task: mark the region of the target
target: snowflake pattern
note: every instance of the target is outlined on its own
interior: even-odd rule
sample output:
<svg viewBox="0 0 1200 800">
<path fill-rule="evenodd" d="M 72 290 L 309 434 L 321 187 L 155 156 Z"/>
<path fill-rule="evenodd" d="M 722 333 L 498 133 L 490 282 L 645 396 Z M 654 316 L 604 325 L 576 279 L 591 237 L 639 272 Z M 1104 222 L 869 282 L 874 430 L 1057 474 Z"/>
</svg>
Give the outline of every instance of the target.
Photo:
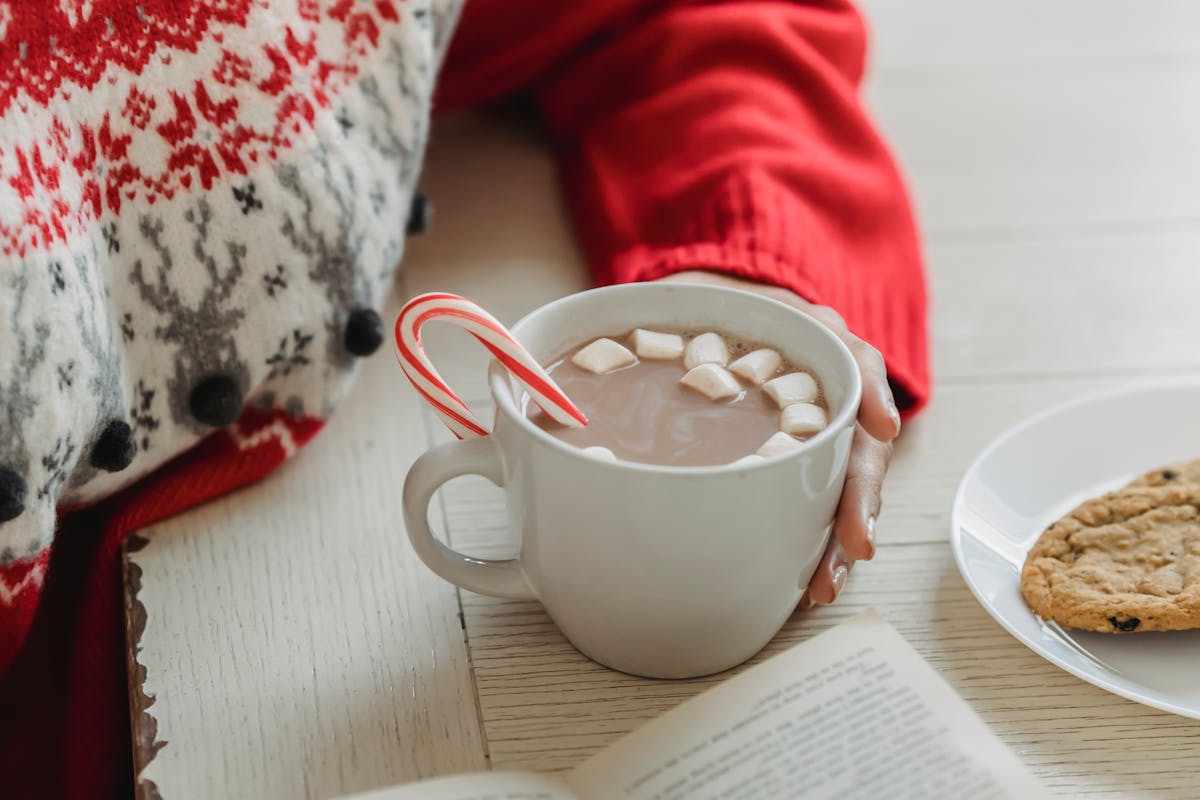
<svg viewBox="0 0 1200 800">
<path fill-rule="evenodd" d="M 403 218 L 427 139 L 430 95 L 445 36 L 416 21 L 423 0 L 171 0 L 0 0 L 0 116 L 15 133 L 0 142 L 0 310 L 0 413 L 16 425 L 0 425 L 0 464 L 24 477 L 28 490 L 25 512 L 0 530 L 0 553 L 38 553 L 52 541 L 56 508 L 97 501 L 135 482 L 202 439 L 232 435 L 198 419 L 188 400 L 202 381 L 214 376 L 232 377 L 245 407 L 237 431 L 275 419 L 309 437 L 334 408 L 356 372 L 344 335 L 351 310 L 380 307 L 404 248 Z M 89 451 L 107 425 L 121 418 L 131 424 L 138 455 L 128 469 L 111 473 L 92 466 Z M 47 42 L 70 27 L 67 13 L 94 50 L 77 54 L 74 41 Z M 457 0 L 435 0 L 443 34 L 452 28 Z M 279 442 L 267 437 L 263 453 L 273 459 Z"/>
<path fill-rule="evenodd" d="M 122 104 L 91 119 L 73 120 L 52 116 L 45 131 L 30 131 L 26 139 L 0 143 L 0 183 L 14 190 L 18 204 L 10 218 L 0 217 L 0 254 L 22 256 L 70 239 L 107 211 L 118 213 L 124 204 L 139 198 L 149 203 L 198 187 L 208 190 L 221 175 L 247 175 L 255 164 L 273 160 L 311 135 L 318 110 L 329 107 L 338 93 L 358 76 L 361 61 L 378 46 L 384 28 L 401 22 L 392 0 L 377 0 L 365 5 L 349 0 L 338 0 L 322 11 L 315 3 L 302 3 L 294 23 L 282 26 L 278 38 L 241 54 L 222 47 L 201 79 L 181 85 L 131 85 Z M 136 75 L 144 68 L 156 43 L 169 61 L 170 51 L 195 52 L 195 43 L 214 21 L 243 27 L 253 6 L 250 0 L 182 0 L 178 3 L 137 5 L 141 26 L 108 28 L 111 20 L 123 18 L 128 0 L 63 0 L 74 8 L 82 31 L 91 31 L 98 45 L 85 52 L 48 42 L 35 13 L 15 19 L 8 34 L 36 44 L 23 58 L 18 47 L 0 48 L 0 115 L 12 103 L 19 85 L 37 103 L 47 104 L 65 77 L 89 87 L 99 80 L 107 63 L 117 63 Z M 340 37 L 318 37 L 318 29 L 340 30 Z M 248 214 L 257 199 L 244 201 Z M 84 20 L 83 5 L 92 8 Z"/>
<path fill-rule="evenodd" d="M 265 273 L 262 277 L 264 288 L 269 297 L 273 298 L 288 287 L 285 268 L 283 264 L 276 264 L 273 272 Z"/>
<path fill-rule="evenodd" d="M 249 59 L 223 48 L 221 58 L 217 65 L 213 70 L 213 77 L 218 83 L 231 87 L 249 79 L 252 73 L 252 65 Z"/>
<path fill-rule="evenodd" d="M 72 359 L 64 363 L 57 365 L 56 369 L 59 391 L 62 392 L 73 386 L 76 366 L 76 361 Z"/>
<path fill-rule="evenodd" d="M 38 490 L 37 495 L 40 500 L 57 494 L 58 489 L 68 477 L 68 467 L 71 463 L 76 447 L 70 434 L 56 438 L 55 444 L 51 451 L 42 457 L 41 462 L 48 475 L 46 481 Z"/>
<path fill-rule="evenodd" d="M 149 451 L 151 443 L 151 435 L 160 427 L 161 421 L 153 412 L 156 392 L 153 388 L 147 387 L 144 381 L 139 379 L 135 388 L 135 396 L 130 415 L 135 438 L 138 438 L 139 448 L 142 452 Z"/>
<path fill-rule="evenodd" d="M 243 187 L 232 186 L 232 192 L 234 197 L 240 208 L 243 215 L 247 215 L 252 211 L 263 209 L 263 204 L 255 195 L 255 184 L 251 181 Z"/>
<path fill-rule="evenodd" d="M 54 294 L 58 294 L 65 290 L 66 284 L 63 269 L 62 262 L 56 259 L 49 262 L 49 267 L 51 275 L 51 289 Z"/>
<path fill-rule="evenodd" d="M 152 97 L 144 93 L 135 86 L 130 90 L 121 113 L 124 118 L 135 128 L 139 130 L 144 130 L 149 122 L 154 111 L 157 106 L 157 101 Z"/>
<path fill-rule="evenodd" d="M 101 230 L 105 243 L 108 254 L 120 253 L 120 242 L 117 236 L 117 227 L 115 222 L 111 222 L 106 225 L 102 226 Z"/>
<path fill-rule="evenodd" d="M 127 0 L 57 0 L 27 14 L 7 15 L 7 33 L 14 41 L 27 43 L 27 47 L 10 47 L 0 51 L 0 115 L 23 93 L 37 104 L 46 105 L 66 78 L 81 87 L 93 87 L 110 64 L 135 74 L 140 73 L 157 48 L 184 49 L 192 47 L 214 24 L 245 25 L 253 0 L 174 0 L 168 3 L 132 3 Z M 56 21 L 53 16 L 58 14 L 72 31 L 70 36 L 53 36 Z M 21 5 L 31 0 L 17 0 Z"/>
<path fill-rule="evenodd" d="M 270 368 L 267 378 L 269 380 L 290 375 L 293 371 L 311 363 L 310 359 L 306 352 L 308 347 L 314 338 L 314 334 L 307 334 L 298 328 L 293 330 L 290 337 L 286 336 L 280 341 L 277 351 L 266 359 L 266 363 Z"/>
</svg>

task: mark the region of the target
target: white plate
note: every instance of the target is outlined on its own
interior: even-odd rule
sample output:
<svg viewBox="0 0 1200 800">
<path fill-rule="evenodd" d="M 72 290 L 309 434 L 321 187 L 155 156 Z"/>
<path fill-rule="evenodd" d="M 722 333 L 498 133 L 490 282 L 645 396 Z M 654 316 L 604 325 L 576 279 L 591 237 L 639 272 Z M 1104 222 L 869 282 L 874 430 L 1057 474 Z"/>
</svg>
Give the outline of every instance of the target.
<svg viewBox="0 0 1200 800">
<path fill-rule="evenodd" d="M 1087 398 L 1044 412 L 1009 430 L 988 446 L 968 470 L 959 487 L 952 515 L 952 545 L 960 573 L 983 607 L 1014 636 L 1049 661 L 1091 683 L 1126 698 L 1187 717 L 1200 718 L 1200 631 L 1114 636 L 1067 630 L 1034 616 L 1019 596 L 1018 573 L 1028 549 L 1047 525 L 1085 499 L 1118 486 L 1141 473 L 1166 464 L 1200 457 L 1200 383 L 1189 382 L 1139 387 Z"/>
</svg>

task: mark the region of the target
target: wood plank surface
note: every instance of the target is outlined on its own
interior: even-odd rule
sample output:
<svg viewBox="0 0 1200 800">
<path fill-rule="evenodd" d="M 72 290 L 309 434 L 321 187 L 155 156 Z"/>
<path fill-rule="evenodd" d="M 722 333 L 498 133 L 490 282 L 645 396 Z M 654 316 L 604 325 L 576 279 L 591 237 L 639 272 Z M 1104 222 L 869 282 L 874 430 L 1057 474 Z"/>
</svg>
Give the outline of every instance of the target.
<svg viewBox="0 0 1200 800">
<path fill-rule="evenodd" d="M 1062 672 L 1023 647 L 988 617 L 961 581 L 945 544 L 885 545 L 873 563 L 860 565 L 843 598 L 834 606 L 796 615 L 756 661 L 873 606 L 933 665 L 1051 790 L 1065 797 L 1194 799 L 1200 759 L 1200 724 L 1125 701 Z M 656 681 L 630 677 L 595 665 L 572 649 L 536 603 L 492 600 L 464 592 L 464 609 L 493 768 L 566 769 L 610 742 L 728 675 L 689 681 Z"/>
<path fill-rule="evenodd" d="M 870 60 L 877 71 L 893 72 L 903 69 L 937 70 L 932 78 L 943 81 L 954 68 L 1004 67 L 1016 69 L 1031 67 L 1050 72 L 1068 65 L 1159 60 L 1168 63 L 1200 57 L 1200 42 L 1193 34 L 1200 22 L 1200 6 L 1191 0 L 1107 0 L 1099 3 L 1092 0 L 1008 0 L 1002 4 L 984 0 L 956 0 L 952 2 L 927 2 L 917 6 L 909 0 L 861 0 L 858 5 L 865 13 L 872 34 Z"/>
<path fill-rule="evenodd" d="M 992 67 L 916 74 L 880 71 L 873 78 L 866 95 L 910 174 L 926 234 L 978 238 L 1026 232 L 1052 236 L 1075 232 L 1100 233 L 1193 224 L 1200 220 L 1200 197 L 1192 189 L 1200 172 L 1200 153 L 1191 145 L 1200 138 L 1200 108 L 1188 101 L 1200 90 L 1200 63 L 1116 62 L 1099 65 Z"/>
<path fill-rule="evenodd" d="M 1020 383 L 1032 378 L 1079 379 L 1098 376 L 1131 377 L 1200 371 L 1200 350 L 1195 346 L 1197 329 L 1195 290 L 1199 282 L 1200 227 L 1184 232 L 1105 234 L 1048 239 L 1031 236 L 1005 241 L 944 241 L 934 238 L 927 248 L 932 299 L 934 371 L 939 387 L 968 380 Z"/>
<path fill-rule="evenodd" d="M 1200 362 L 1192 345 L 1200 331 L 1190 300 L 1200 288 L 1198 208 L 1178 177 L 1195 173 L 1196 158 L 1188 145 L 1200 116 L 1179 104 L 1180 93 L 1194 82 L 1195 40 L 1177 28 L 1200 8 L 1159 5 L 1131 24 L 1133 8 L 1074 4 L 938 4 L 922 13 L 910 3 L 870 2 L 880 47 L 869 95 L 913 179 L 928 238 L 936 394 L 929 411 L 905 431 L 889 476 L 878 559 L 859 568 L 846 595 L 833 607 L 795 616 L 768 651 L 802 639 L 867 606 L 879 607 L 1054 792 L 1065 797 L 1194 798 L 1200 763 L 1200 725 L 1117 698 L 1068 675 L 1031 653 L 988 618 L 958 577 L 947 547 L 950 505 L 958 481 L 979 450 L 1004 429 L 1039 410 L 1100 391 L 1197 372 Z M 564 769 L 717 680 L 678 683 L 642 680 L 603 669 L 574 652 L 537 604 L 497 600 L 463 592 L 464 611 L 492 766 Z M 505 526 L 502 493 L 481 479 L 463 478 L 443 490 L 443 525 L 456 546 L 483 557 L 507 556 L 519 546 Z M 992 37 L 946 35 L 969 27 Z M 445 436 L 428 416 L 432 439 Z M 889 31 L 904 43 L 889 46 Z"/>
<path fill-rule="evenodd" d="M 936 395 L 927 413 L 906 428 L 889 477 L 877 560 L 859 567 L 839 604 L 793 617 L 767 654 L 872 606 L 879 609 L 1057 795 L 1073 798 L 1194 799 L 1200 770 L 1200 724 L 1116 698 L 1047 664 L 992 622 L 959 579 L 946 543 L 952 494 L 967 465 L 995 435 L 1034 412 L 1097 391 L 1200 372 L 1200 317 L 1192 310 L 1200 291 L 1200 149 L 1199 4 L 1020 0 L 1014 3 L 865 1 L 876 47 L 867 96 L 913 182 L 929 262 Z M 412 457 L 447 435 L 431 413 L 417 410 L 389 359 L 373 359 L 348 404 L 302 458 L 263 485 L 158 527 L 132 561 L 142 569 L 140 599 L 148 615 L 140 656 L 164 747 L 146 770 L 167 799 L 215 796 L 317 797 L 483 766 L 562 770 L 717 680 L 648 681 L 605 670 L 573 651 L 539 605 L 457 593 L 423 568 L 403 541 L 395 489 Z M 442 288 L 475 296 L 506 322 L 588 283 L 558 194 L 553 160 L 535 132 L 506 118 L 467 116 L 440 123 L 424 184 L 437 209 L 432 233 L 413 242 L 399 295 Z M 442 490 L 433 522 L 456 547 L 483 556 L 507 555 L 518 546 L 503 517 L 503 494 L 482 479 L 462 478 Z M 430 329 L 429 352 L 452 384 L 485 411 L 484 355 L 458 332 Z M 389 408 L 384 429 L 366 423 L 383 403 Z"/>
<path fill-rule="evenodd" d="M 135 768 L 163 798 L 253 797 L 260 798 L 324 798 L 431 776 L 486 768 L 487 762 L 456 590 L 425 569 L 405 539 L 398 492 L 409 464 L 428 447 L 428 428 L 416 399 L 388 351 L 366 361 L 358 383 L 320 436 L 296 459 L 264 482 L 146 530 L 144 547 L 127 555 L 140 584 L 126 601 L 145 610 L 145 625 L 132 662 L 146 673 L 139 690 L 154 698 L 146 717 L 133 722 L 148 743 L 135 754 Z M 389 315 L 404 297 L 434 286 L 473 293 L 508 321 L 555 296 L 584 288 L 586 279 L 557 198 L 552 161 L 541 141 L 524 126 L 468 115 L 444 124 L 430 151 L 425 186 L 439 210 L 430 236 L 412 240 L 406 270 L 394 293 Z M 430 328 L 428 349 L 449 380 L 479 392 L 484 357 L 453 331 Z M 480 184 L 462 182 L 463 173 L 486 183 L 524 183 L 529 196 L 522 202 L 477 191 Z M 519 288 L 531 273 L 539 277 L 533 290 Z"/>
<path fill-rule="evenodd" d="M 426 447 L 416 401 L 390 359 L 371 359 L 358 387 L 308 451 L 262 483 L 146 530 L 148 545 L 128 558 L 142 572 L 138 600 L 147 614 L 137 660 L 145 669 L 144 692 L 157 699 L 147 712 L 157 719 L 157 738 L 165 744 L 141 771 L 163 797 L 328 797 L 436 774 L 483 768 L 486 764 L 455 590 L 428 572 L 405 543 L 397 490 L 409 465 Z M 380 413 L 380 397 L 387 398 L 388 414 Z"/>
</svg>

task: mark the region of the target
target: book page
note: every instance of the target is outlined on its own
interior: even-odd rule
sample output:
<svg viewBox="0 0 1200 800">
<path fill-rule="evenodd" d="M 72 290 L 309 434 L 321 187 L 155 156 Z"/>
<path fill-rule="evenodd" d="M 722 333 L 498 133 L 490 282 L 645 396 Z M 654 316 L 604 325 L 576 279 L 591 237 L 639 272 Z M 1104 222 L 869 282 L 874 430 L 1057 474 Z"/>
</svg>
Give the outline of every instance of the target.
<svg viewBox="0 0 1200 800">
<path fill-rule="evenodd" d="M 784 797 L 817 800 L 960 800 L 1024 800 L 1046 796 L 1034 779 L 973 712 L 893 628 L 872 611 L 774 657 L 660 717 L 578 767 L 567 779 L 583 800 L 674 800 L 678 799 L 767 800 Z"/>
<path fill-rule="evenodd" d="M 342 797 L 338 800 L 579 800 L 562 779 L 556 776 L 522 772 L 485 772 L 436 779 L 400 786 L 396 786 Z"/>
</svg>

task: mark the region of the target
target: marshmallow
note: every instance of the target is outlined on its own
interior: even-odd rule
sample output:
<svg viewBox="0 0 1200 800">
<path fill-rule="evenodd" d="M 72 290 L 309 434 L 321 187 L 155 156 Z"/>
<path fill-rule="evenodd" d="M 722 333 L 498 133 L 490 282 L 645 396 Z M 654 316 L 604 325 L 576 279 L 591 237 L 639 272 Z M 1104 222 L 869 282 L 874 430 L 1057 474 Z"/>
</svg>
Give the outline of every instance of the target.
<svg viewBox="0 0 1200 800">
<path fill-rule="evenodd" d="M 690 371 L 699 365 L 711 363 L 723 367 L 729 362 L 729 353 L 723 338 L 718 334 L 709 332 L 699 335 L 689 342 L 684 353 L 684 365 Z"/>
<path fill-rule="evenodd" d="M 654 332 L 642 329 L 635 329 L 630 337 L 638 358 L 657 360 L 670 360 L 679 358 L 684 352 L 684 342 L 681 336 L 673 334 Z"/>
<path fill-rule="evenodd" d="M 756 454 L 750 454 L 730 463 L 731 466 L 748 466 L 764 462 L 766 460 L 763 456 Z"/>
<path fill-rule="evenodd" d="M 818 389 L 816 381 L 808 374 L 803 372 L 797 372 L 781 376 L 766 382 L 762 387 L 764 392 L 773 399 L 781 410 L 793 404 L 800 403 L 810 403 L 818 396 Z"/>
<path fill-rule="evenodd" d="M 788 406 L 782 411 L 780 426 L 782 432 L 796 436 L 814 434 L 824 429 L 827 424 L 826 414 L 820 407 L 810 403 L 797 403 Z"/>
<path fill-rule="evenodd" d="M 607 448 L 600 446 L 592 446 L 584 448 L 582 452 L 586 455 L 600 460 L 611 461 L 616 461 L 617 459 L 613 452 Z"/>
<path fill-rule="evenodd" d="M 734 376 L 723 367 L 713 363 L 705 363 L 691 369 L 680 379 L 680 383 L 703 394 L 712 400 L 720 400 L 738 395 L 742 392 L 742 388 Z"/>
<path fill-rule="evenodd" d="M 801 446 L 801 442 L 788 434 L 781 431 L 774 434 L 758 449 L 757 454 L 764 458 L 769 458 L 789 452 Z"/>
<path fill-rule="evenodd" d="M 581 368 L 596 374 L 604 374 L 629 365 L 636 363 L 637 359 L 632 352 L 617 342 L 607 338 L 600 338 L 578 351 L 572 358 L 572 363 Z"/>
<path fill-rule="evenodd" d="M 782 362 L 782 358 L 776 351 L 769 349 L 760 349 L 751 352 L 739 358 L 729 365 L 730 371 L 756 385 L 761 385 L 778 370 Z"/>
</svg>

